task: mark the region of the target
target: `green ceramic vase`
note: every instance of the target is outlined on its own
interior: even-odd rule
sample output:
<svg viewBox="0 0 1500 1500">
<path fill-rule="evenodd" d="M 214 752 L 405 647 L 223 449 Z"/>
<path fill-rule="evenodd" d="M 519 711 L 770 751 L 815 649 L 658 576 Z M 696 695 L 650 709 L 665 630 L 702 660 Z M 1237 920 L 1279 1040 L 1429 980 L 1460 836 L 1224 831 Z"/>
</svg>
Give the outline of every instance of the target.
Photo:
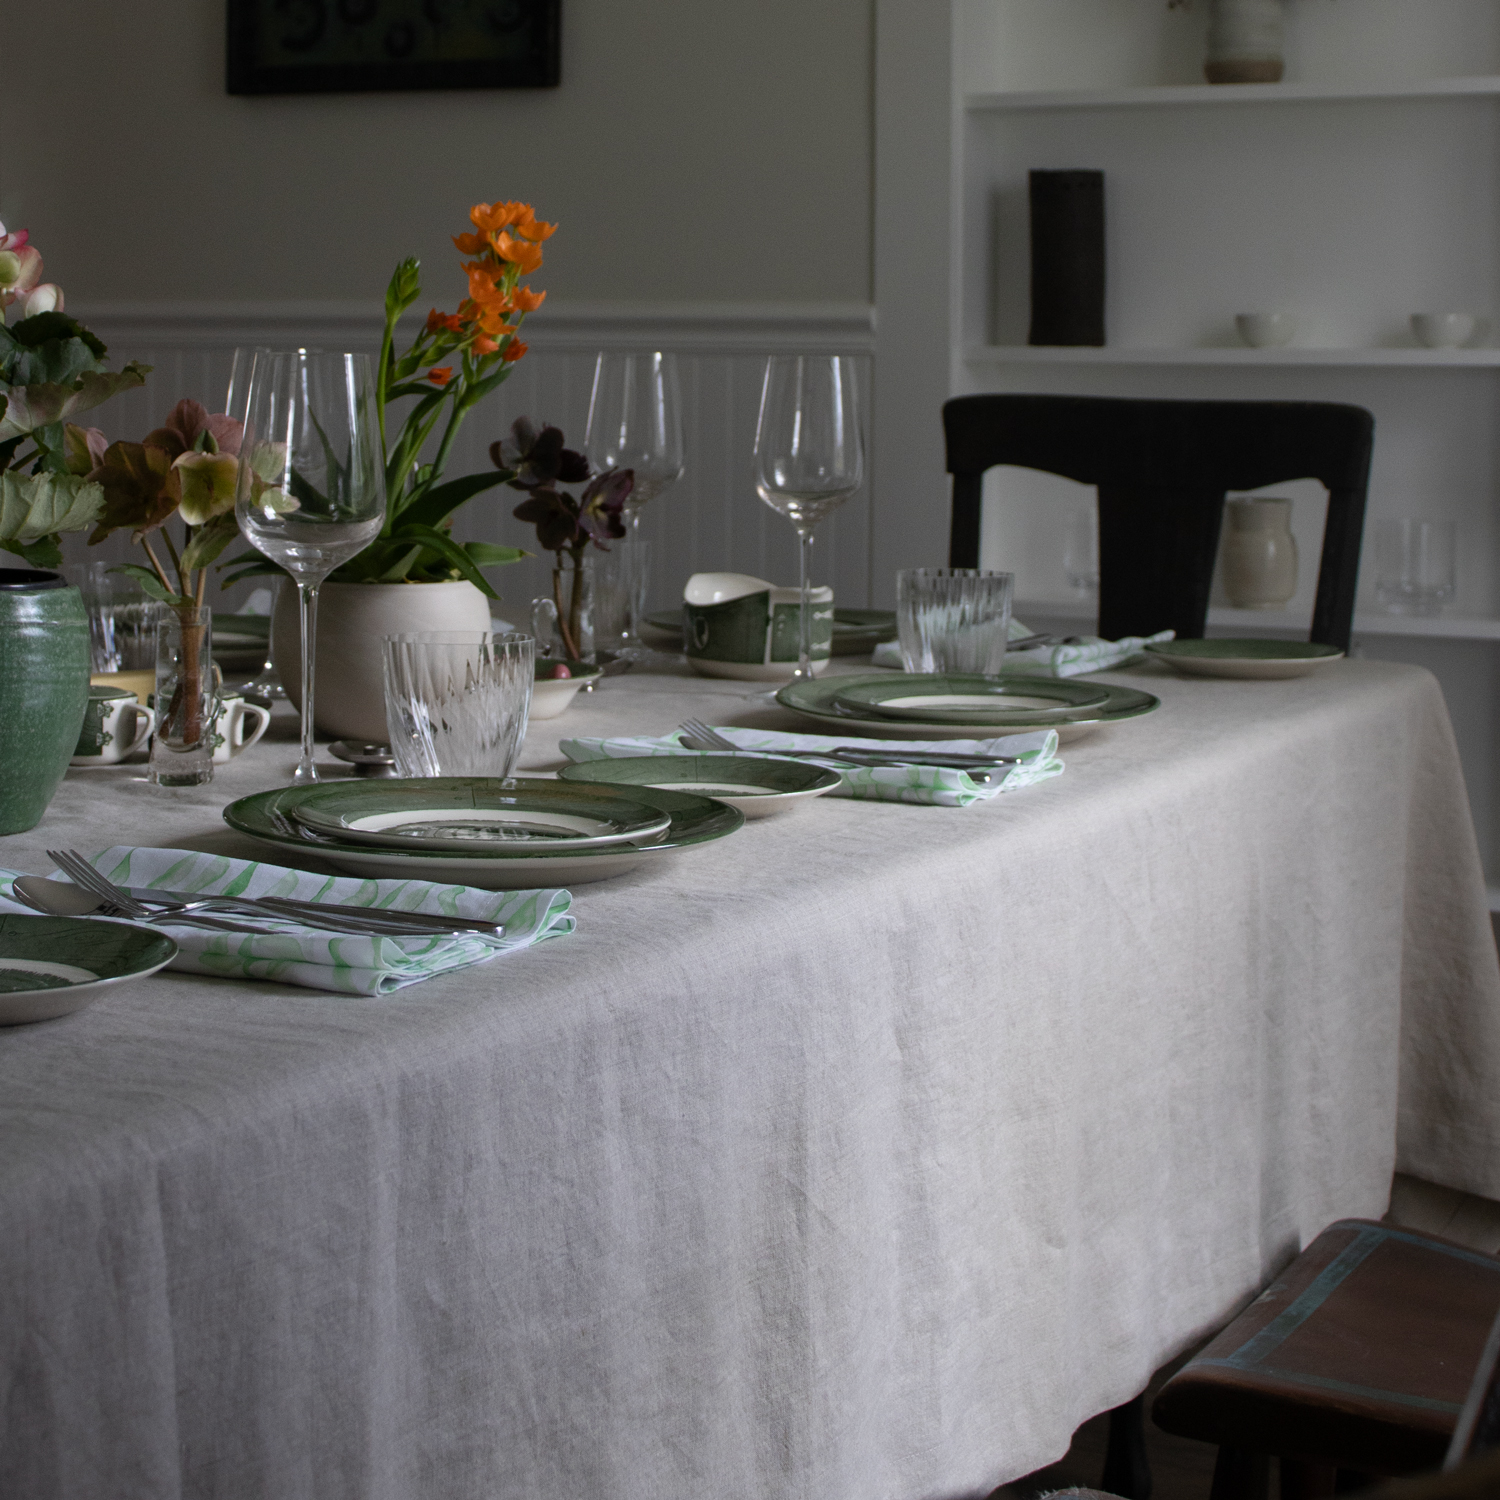
<svg viewBox="0 0 1500 1500">
<path fill-rule="evenodd" d="M 80 591 L 55 574 L 33 570 L 0 568 L 0 834 L 19 833 L 38 824 L 66 771 L 78 741 L 89 701 L 90 657 L 88 621 Z"/>
</svg>

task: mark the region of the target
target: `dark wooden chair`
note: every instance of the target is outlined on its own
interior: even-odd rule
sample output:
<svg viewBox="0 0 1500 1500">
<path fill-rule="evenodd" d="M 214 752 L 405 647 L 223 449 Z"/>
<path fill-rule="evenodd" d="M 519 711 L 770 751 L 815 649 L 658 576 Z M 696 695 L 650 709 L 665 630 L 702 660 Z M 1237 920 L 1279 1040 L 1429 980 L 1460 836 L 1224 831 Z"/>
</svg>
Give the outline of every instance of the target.
<svg viewBox="0 0 1500 1500">
<path fill-rule="evenodd" d="M 1226 492 L 1315 478 L 1330 492 L 1310 640 L 1349 649 L 1373 435 L 1373 416 L 1360 407 L 1326 403 L 1143 400 L 1068 396 L 998 394 L 954 398 L 943 406 L 948 471 L 953 475 L 949 566 L 978 567 L 982 475 L 997 464 L 1051 472 L 1097 488 L 1101 571 L 1099 633 L 1110 639 L 1173 628 L 1181 638 L 1203 637 Z"/>
<path fill-rule="evenodd" d="M 1280 1460 L 1283 1500 L 1335 1494 L 1339 1472 L 1367 1478 L 1415 1474 L 1472 1456 L 1500 1434 L 1494 1376 L 1497 1336 L 1486 1341 L 1500 1314 L 1500 1260 L 1439 1238 L 1368 1221 L 1344 1220 L 1329 1227 L 1239 1316 L 1160 1390 L 1151 1413 L 1158 1426 L 1178 1435 L 1219 1445 L 1212 1500 L 1262 1500 L 1272 1456 Z"/>
</svg>

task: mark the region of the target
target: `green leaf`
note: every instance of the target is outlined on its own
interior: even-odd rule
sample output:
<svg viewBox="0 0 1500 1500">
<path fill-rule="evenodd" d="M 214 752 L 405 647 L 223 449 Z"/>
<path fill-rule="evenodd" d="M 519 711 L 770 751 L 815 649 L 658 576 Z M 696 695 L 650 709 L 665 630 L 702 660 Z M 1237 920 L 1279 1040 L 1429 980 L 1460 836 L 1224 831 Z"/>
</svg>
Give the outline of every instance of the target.
<svg viewBox="0 0 1500 1500">
<path fill-rule="evenodd" d="M 103 403 L 121 391 L 143 385 L 151 367 L 132 362 L 119 372 L 86 372 L 70 383 L 45 383 L 13 386 L 9 391 L 7 407 L 0 421 L 0 440 L 31 433 L 37 429 L 66 420 Z"/>
<path fill-rule="evenodd" d="M 505 481 L 510 471 L 498 470 L 464 476 L 434 487 L 402 513 L 402 524 L 409 522 L 433 527 L 472 497 Z"/>
<path fill-rule="evenodd" d="M 149 596 L 162 602 L 176 606 L 193 606 L 197 601 L 189 596 L 176 594 L 164 587 L 154 570 L 143 565 L 131 564 L 122 564 L 111 570 L 134 578 Z"/>
<path fill-rule="evenodd" d="M 490 598 L 499 597 L 465 550 L 444 533 L 431 527 L 414 524 L 403 524 L 399 540 L 419 543 L 425 549 L 437 554 Z"/>
<path fill-rule="evenodd" d="M 522 549 L 475 541 L 461 544 L 477 566 L 483 567 L 512 564 L 533 555 Z"/>
<path fill-rule="evenodd" d="M 18 344 L 35 348 L 54 341 L 77 339 L 85 343 L 97 359 L 104 359 L 108 348 L 91 332 L 77 320 L 63 313 L 56 311 L 37 314 L 19 321 L 10 327 L 9 332 Z"/>
<path fill-rule="evenodd" d="M 0 541 L 0 548 L 18 555 L 32 567 L 49 569 L 60 567 L 62 562 L 61 549 L 55 537 L 44 537 L 34 542 Z"/>
<path fill-rule="evenodd" d="M 58 533 L 82 530 L 97 519 L 104 506 L 103 486 L 76 476 L 46 472 L 27 476 L 12 470 L 0 471 L 0 540 L 27 544 Z"/>
<path fill-rule="evenodd" d="M 181 564 L 185 570 L 194 570 L 207 566 L 216 560 L 225 549 L 240 534 L 233 511 L 213 518 L 206 524 L 194 530 L 190 541 L 182 553 Z"/>
<path fill-rule="evenodd" d="M 394 322 L 420 295 L 419 261 L 413 256 L 402 261 L 394 271 L 385 295 L 385 310 L 387 319 Z"/>
</svg>

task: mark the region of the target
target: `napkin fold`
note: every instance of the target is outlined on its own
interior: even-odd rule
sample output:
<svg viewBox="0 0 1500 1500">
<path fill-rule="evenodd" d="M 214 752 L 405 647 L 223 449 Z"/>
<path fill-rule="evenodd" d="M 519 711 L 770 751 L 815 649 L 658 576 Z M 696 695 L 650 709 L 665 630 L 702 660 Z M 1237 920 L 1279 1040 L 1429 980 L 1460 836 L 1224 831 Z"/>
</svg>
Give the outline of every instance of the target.
<svg viewBox="0 0 1500 1500">
<path fill-rule="evenodd" d="M 506 926 L 500 939 L 443 934 L 430 937 L 393 937 L 329 933 L 288 920 L 265 919 L 275 930 L 252 934 L 218 932 L 160 921 L 151 924 L 167 932 L 182 950 L 168 968 L 194 973 L 268 980 L 341 993 L 376 996 L 574 931 L 570 892 L 552 889 L 495 892 L 417 880 L 377 880 L 319 875 L 289 868 L 178 849 L 114 846 L 89 860 L 109 880 L 126 887 L 155 887 L 199 895 L 282 896 L 354 908 L 469 917 Z M 0 870 L 0 911 L 31 913 L 32 909 L 13 899 L 12 883 L 19 871 Z"/>
<path fill-rule="evenodd" d="M 1128 666 L 1143 658 L 1145 646 L 1173 639 L 1176 631 L 1166 630 L 1147 637 L 1127 637 L 1112 641 L 1097 637 L 1082 637 L 1079 644 L 1045 646 L 1007 652 L 1003 669 L 1006 673 L 1062 678 Z M 886 642 L 877 646 L 872 656 L 872 665 L 901 669 L 903 665 L 898 642 Z M 1025 626 L 1021 626 L 1019 634 L 1030 634 Z M 1013 621 L 1012 635 L 1017 634 Z"/>
<path fill-rule="evenodd" d="M 747 752 L 774 754 L 780 751 L 832 751 L 834 747 L 846 745 L 906 755 L 928 750 L 963 754 L 1020 756 L 1021 764 L 994 770 L 991 785 L 978 784 L 963 770 L 938 766 L 888 767 L 831 766 L 840 772 L 840 786 L 828 792 L 828 796 L 918 804 L 961 807 L 1059 775 L 1065 767 L 1056 756 L 1057 732 L 1039 731 L 985 740 L 901 741 L 862 739 L 847 735 L 828 737 L 719 726 L 716 731 Z M 602 759 L 691 754 L 683 744 L 680 730 L 661 737 L 582 738 L 561 740 L 560 751 L 574 762 Z"/>
</svg>

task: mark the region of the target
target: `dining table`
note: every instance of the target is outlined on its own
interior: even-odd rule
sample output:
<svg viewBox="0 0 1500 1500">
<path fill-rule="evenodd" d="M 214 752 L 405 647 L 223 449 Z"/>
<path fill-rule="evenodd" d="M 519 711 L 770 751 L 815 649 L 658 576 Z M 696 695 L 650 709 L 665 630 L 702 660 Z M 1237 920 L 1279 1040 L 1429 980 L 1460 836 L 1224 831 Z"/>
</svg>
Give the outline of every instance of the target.
<svg viewBox="0 0 1500 1500">
<path fill-rule="evenodd" d="M 0 1495 L 36 1500 L 415 1500 L 935 1499 L 979 1495 L 1058 1458 L 1082 1420 L 1132 1399 L 1155 1370 L 1225 1321 L 1333 1219 L 1385 1213 L 1394 1171 L 1500 1199 L 1500 974 L 1464 784 L 1439 683 L 1419 667 L 1346 659 L 1290 681 L 1187 679 L 1149 662 L 1098 679 L 1158 695 L 1156 711 L 1064 741 L 1062 775 L 961 808 L 823 797 L 618 877 L 572 888 L 575 933 L 375 998 L 165 970 L 55 1021 L 0 1030 Z M 37 829 L 0 840 L 0 867 L 47 874 L 46 849 L 162 845 L 276 862 L 281 856 L 224 825 L 229 800 L 289 781 L 297 749 L 283 728 L 191 790 L 154 789 L 137 766 L 70 772 Z M 683 720 L 809 730 L 745 682 L 702 679 L 667 661 L 604 681 L 526 735 L 521 774 L 556 771 L 561 738 L 669 733 Z"/>
</svg>

